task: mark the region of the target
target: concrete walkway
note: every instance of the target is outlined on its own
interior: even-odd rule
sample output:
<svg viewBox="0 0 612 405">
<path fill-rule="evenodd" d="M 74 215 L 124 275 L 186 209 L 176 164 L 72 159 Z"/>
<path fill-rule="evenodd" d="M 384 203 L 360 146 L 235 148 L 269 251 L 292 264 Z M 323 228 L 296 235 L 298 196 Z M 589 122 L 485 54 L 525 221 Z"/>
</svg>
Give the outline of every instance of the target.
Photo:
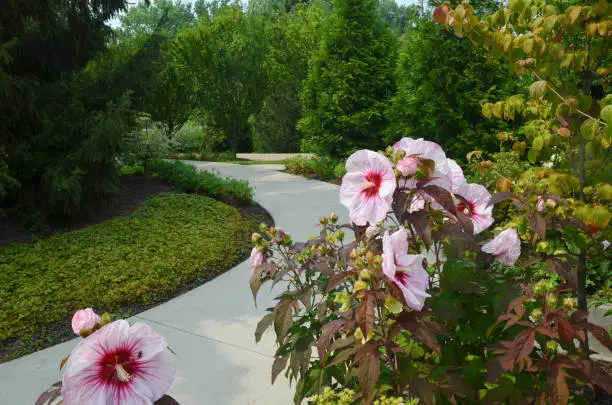
<svg viewBox="0 0 612 405">
<path fill-rule="evenodd" d="M 258 308 L 254 307 L 249 285 L 251 270 L 247 261 L 202 286 L 159 306 L 135 316 L 132 320 L 147 322 L 166 338 L 170 346 L 177 354 L 177 374 L 169 394 L 183 405 L 292 405 L 292 391 L 286 379 L 280 376 L 273 387 L 270 383 L 270 373 L 274 350 L 273 332 L 267 333 L 258 345 L 253 339 L 256 325 L 275 295 L 263 287 L 258 298 Z M 295 240 L 305 240 L 310 234 L 317 234 L 318 218 L 336 211 L 343 221 L 347 219 L 347 212 L 338 202 L 338 186 L 277 172 L 282 165 L 255 165 L 245 166 L 220 163 L 188 162 L 199 168 L 218 171 L 221 175 L 248 180 L 255 189 L 255 199 L 270 212 L 278 226 L 290 233 Z M 0 404 L 13 405 L 33 405 L 39 394 L 60 378 L 59 363 L 76 344 L 73 340 L 0 365 Z"/>
<path fill-rule="evenodd" d="M 270 370 L 274 354 L 273 332 L 267 333 L 259 344 L 255 344 L 253 335 L 256 325 L 275 295 L 263 287 L 258 298 L 259 307 L 255 309 L 249 287 L 251 269 L 247 261 L 202 286 L 159 306 L 135 316 L 132 320 L 147 322 L 164 336 L 177 355 L 177 374 L 169 394 L 183 405 L 292 405 L 292 389 L 281 375 L 273 387 L 270 383 Z M 213 170 L 224 176 L 248 180 L 255 189 L 255 199 L 272 214 L 277 225 L 291 234 L 296 241 L 305 240 L 309 235 L 318 233 L 318 218 L 334 211 L 339 214 L 341 221 L 347 221 L 347 212 L 338 202 L 338 186 L 277 172 L 283 165 L 235 165 L 222 163 L 188 162 L 201 169 Z M 0 365 L 0 405 L 32 405 L 40 393 L 60 378 L 59 362 L 76 345 L 73 340 Z M 603 308 L 593 315 L 595 322 L 609 326 L 611 318 L 603 319 Z M 598 348 L 602 358 L 611 359 L 605 349 Z"/>
<path fill-rule="evenodd" d="M 315 155 L 308 153 L 237 153 L 236 156 L 239 160 L 240 159 L 255 161 L 280 161 L 291 158 L 299 156 L 308 159 L 313 158 Z"/>
</svg>

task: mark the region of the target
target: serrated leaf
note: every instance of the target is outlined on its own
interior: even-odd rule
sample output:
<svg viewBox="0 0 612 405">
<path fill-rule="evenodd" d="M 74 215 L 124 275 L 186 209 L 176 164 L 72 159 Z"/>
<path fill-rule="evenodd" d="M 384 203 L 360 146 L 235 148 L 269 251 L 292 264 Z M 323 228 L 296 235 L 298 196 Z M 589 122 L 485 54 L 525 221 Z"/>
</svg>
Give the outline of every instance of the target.
<svg viewBox="0 0 612 405">
<path fill-rule="evenodd" d="M 360 346 L 350 346 L 344 350 L 340 351 L 333 359 L 328 365 L 328 367 L 331 367 L 339 364 L 344 363 L 347 361 L 359 350 Z"/>
<path fill-rule="evenodd" d="M 609 333 L 602 327 L 588 322 L 587 327 L 588 330 L 603 346 L 612 351 L 612 340 Z"/>
<path fill-rule="evenodd" d="M 292 322 L 292 304 L 290 300 L 285 300 L 280 302 L 275 310 L 276 314 L 274 318 L 274 327 L 277 337 L 277 341 L 279 345 L 284 343 L 284 339 L 288 330 L 291 326 Z"/>
<path fill-rule="evenodd" d="M 493 194 L 488 203 L 487 206 L 491 206 L 499 203 L 503 201 L 516 198 L 515 194 L 511 192 L 498 192 L 494 194 Z"/>
<path fill-rule="evenodd" d="M 277 357 L 274 361 L 272 367 L 271 383 L 274 384 L 277 377 L 285 368 L 288 360 L 289 359 L 289 355 L 283 355 L 285 356 Z"/>
<path fill-rule="evenodd" d="M 583 137 L 588 140 L 592 139 L 599 129 L 599 125 L 598 122 L 593 119 L 587 119 L 582 123 L 580 128 L 580 132 Z"/>
<path fill-rule="evenodd" d="M 582 7 L 578 6 L 572 6 L 567 9 L 565 13 L 568 18 L 570 23 L 572 24 L 576 22 L 580 16 L 582 9 Z"/>
<path fill-rule="evenodd" d="M 317 348 L 319 357 L 323 362 L 325 357 L 330 346 L 331 340 L 335 333 L 344 325 L 345 321 L 342 319 L 338 319 L 327 323 L 322 327 L 321 334 L 317 341 Z"/>
<path fill-rule="evenodd" d="M 364 336 L 369 336 L 369 334 L 372 329 L 374 320 L 374 316 L 375 296 L 371 291 L 367 291 L 364 296 L 360 304 L 356 310 L 356 319 L 357 323 L 361 330 Z"/>
<path fill-rule="evenodd" d="M 536 98 L 540 98 L 544 97 L 546 91 L 547 81 L 543 80 L 541 80 L 534 82 L 530 87 L 530 93 L 531 97 Z"/>
<path fill-rule="evenodd" d="M 266 315 L 258 322 L 255 333 L 255 337 L 256 343 L 259 343 L 263 334 L 272 324 L 274 320 L 275 314 L 275 312 L 271 312 Z"/>
<path fill-rule="evenodd" d="M 449 191 L 441 187 L 433 185 L 428 185 L 422 189 L 439 204 L 447 211 L 452 215 L 456 215 L 456 208 L 455 203 L 451 194 Z"/>
<path fill-rule="evenodd" d="M 380 375 L 380 354 L 376 345 L 372 344 L 368 344 L 363 346 L 356 356 L 356 361 L 358 365 L 357 376 L 362 393 L 364 396 L 364 404 L 370 404 L 374 395 L 374 387 L 375 387 Z"/>
</svg>

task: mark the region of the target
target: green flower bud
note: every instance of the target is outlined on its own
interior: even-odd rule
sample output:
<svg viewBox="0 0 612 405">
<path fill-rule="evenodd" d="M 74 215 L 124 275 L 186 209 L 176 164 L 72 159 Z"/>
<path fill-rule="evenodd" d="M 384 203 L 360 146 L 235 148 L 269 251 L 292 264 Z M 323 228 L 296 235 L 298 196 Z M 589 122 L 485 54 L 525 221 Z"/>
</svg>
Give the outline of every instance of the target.
<svg viewBox="0 0 612 405">
<path fill-rule="evenodd" d="M 355 259 L 354 264 L 357 269 L 362 269 L 366 267 L 366 264 L 364 260 L 361 256 L 360 256 Z"/>
<path fill-rule="evenodd" d="M 548 353 L 552 355 L 557 354 L 558 352 L 559 344 L 556 342 L 551 340 L 546 343 L 546 348 Z"/>
<path fill-rule="evenodd" d="M 558 296 L 553 294 L 549 294 L 547 297 L 547 305 L 550 310 L 553 311 L 557 308 L 559 304 L 559 300 Z"/>
<path fill-rule="evenodd" d="M 112 322 L 113 320 L 113 318 L 111 314 L 107 312 L 106 312 L 101 315 L 101 326 L 103 326 Z"/>
<path fill-rule="evenodd" d="M 337 214 L 334 212 L 333 211 L 329 217 L 329 221 L 333 224 L 335 224 L 337 222 L 338 218 Z"/>
<path fill-rule="evenodd" d="M 543 319 L 543 313 L 541 309 L 537 308 L 533 310 L 532 309 L 531 315 L 530 315 L 534 322 L 536 322 L 542 319 Z"/>
<path fill-rule="evenodd" d="M 252 232 L 251 241 L 254 243 L 256 243 L 261 240 L 262 237 L 260 233 L 254 232 L 253 234 Z"/>
<path fill-rule="evenodd" d="M 336 232 L 336 238 L 340 241 L 342 241 L 343 240 L 345 235 L 344 232 L 345 231 L 340 230 Z"/>
<path fill-rule="evenodd" d="M 328 218 L 326 217 L 321 217 L 319 221 L 321 225 L 327 225 L 328 221 Z"/>
<path fill-rule="evenodd" d="M 262 222 L 259 227 L 260 232 L 264 233 L 267 232 L 268 227 L 267 226 L 266 224 Z"/>
<path fill-rule="evenodd" d="M 564 298 L 562 304 L 563 308 L 567 311 L 569 312 L 574 310 L 576 307 L 576 303 L 574 299 L 572 298 Z"/>
</svg>

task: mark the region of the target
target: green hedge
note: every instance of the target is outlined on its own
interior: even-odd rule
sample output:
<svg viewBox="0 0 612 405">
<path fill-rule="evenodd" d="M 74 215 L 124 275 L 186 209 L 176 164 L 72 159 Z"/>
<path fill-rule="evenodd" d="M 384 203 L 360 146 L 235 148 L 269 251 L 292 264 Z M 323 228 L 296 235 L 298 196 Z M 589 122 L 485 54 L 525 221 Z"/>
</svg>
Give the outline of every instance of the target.
<svg viewBox="0 0 612 405">
<path fill-rule="evenodd" d="M 207 197 L 196 195 L 162 193 L 148 200 L 129 216 L 116 218 L 84 229 L 60 234 L 36 243 L 0 248 L 0 350 L 0 362 L 36 348 L 21 348 L 21 353 L 6 353 L 6 342 L 22 339 L 21 345 L 49 345 L 48 334 L 56 330 L 58 322 L 64 323 L 68 329 L 73 311 L 89 306 L 98 311 L 120 312 L 124 310 L 165 300 L 182 286 L 209 278 L 233 266 L 248 254 L 250 247 L 250 234 L 255 228 L 237 209 Z"/>
<path fill-rule="evenodd" d="M 184 192 L 204 193 L 215 198 L 232 197 L 243 203 L 248 204 L 253 204 L 253 190 L 249 185 L 247 181 L 228 178 L 221 178 L 212 173 L 205 171 L 200 172 L 197 168 L 179 161 L 157 161 L 152 163 L 150 168 L 151 172 L 160 178 L 171 183 Z"/>
</svg>

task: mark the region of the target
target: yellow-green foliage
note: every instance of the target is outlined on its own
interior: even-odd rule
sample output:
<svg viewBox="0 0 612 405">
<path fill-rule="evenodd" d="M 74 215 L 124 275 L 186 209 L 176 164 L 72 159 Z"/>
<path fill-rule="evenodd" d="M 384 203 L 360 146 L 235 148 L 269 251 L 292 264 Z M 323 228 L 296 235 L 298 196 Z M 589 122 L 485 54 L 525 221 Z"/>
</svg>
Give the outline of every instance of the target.
<svg viewBox="0 0 612 405">
<path fill-rule="evenodd" d="M 209 278 L 235 264 L 250 247 L 251 225 L 237 209 L 204 196 L 164 193 L 151 198 L 129 216 L 118 218 L 80 230 L 58 234 L 48 239 L 33 244 L 17 245 L 0 249 L 0 347 L 3 341 L 31 336 L 44 337 L 50 324 L 61 321 L 69 323 L 74 310 L 91 307 L 98 311 L 119 311 L 135 304 L 149 304 L 166 299 L 181 286 L 203 278 Z"/>
</svg>

